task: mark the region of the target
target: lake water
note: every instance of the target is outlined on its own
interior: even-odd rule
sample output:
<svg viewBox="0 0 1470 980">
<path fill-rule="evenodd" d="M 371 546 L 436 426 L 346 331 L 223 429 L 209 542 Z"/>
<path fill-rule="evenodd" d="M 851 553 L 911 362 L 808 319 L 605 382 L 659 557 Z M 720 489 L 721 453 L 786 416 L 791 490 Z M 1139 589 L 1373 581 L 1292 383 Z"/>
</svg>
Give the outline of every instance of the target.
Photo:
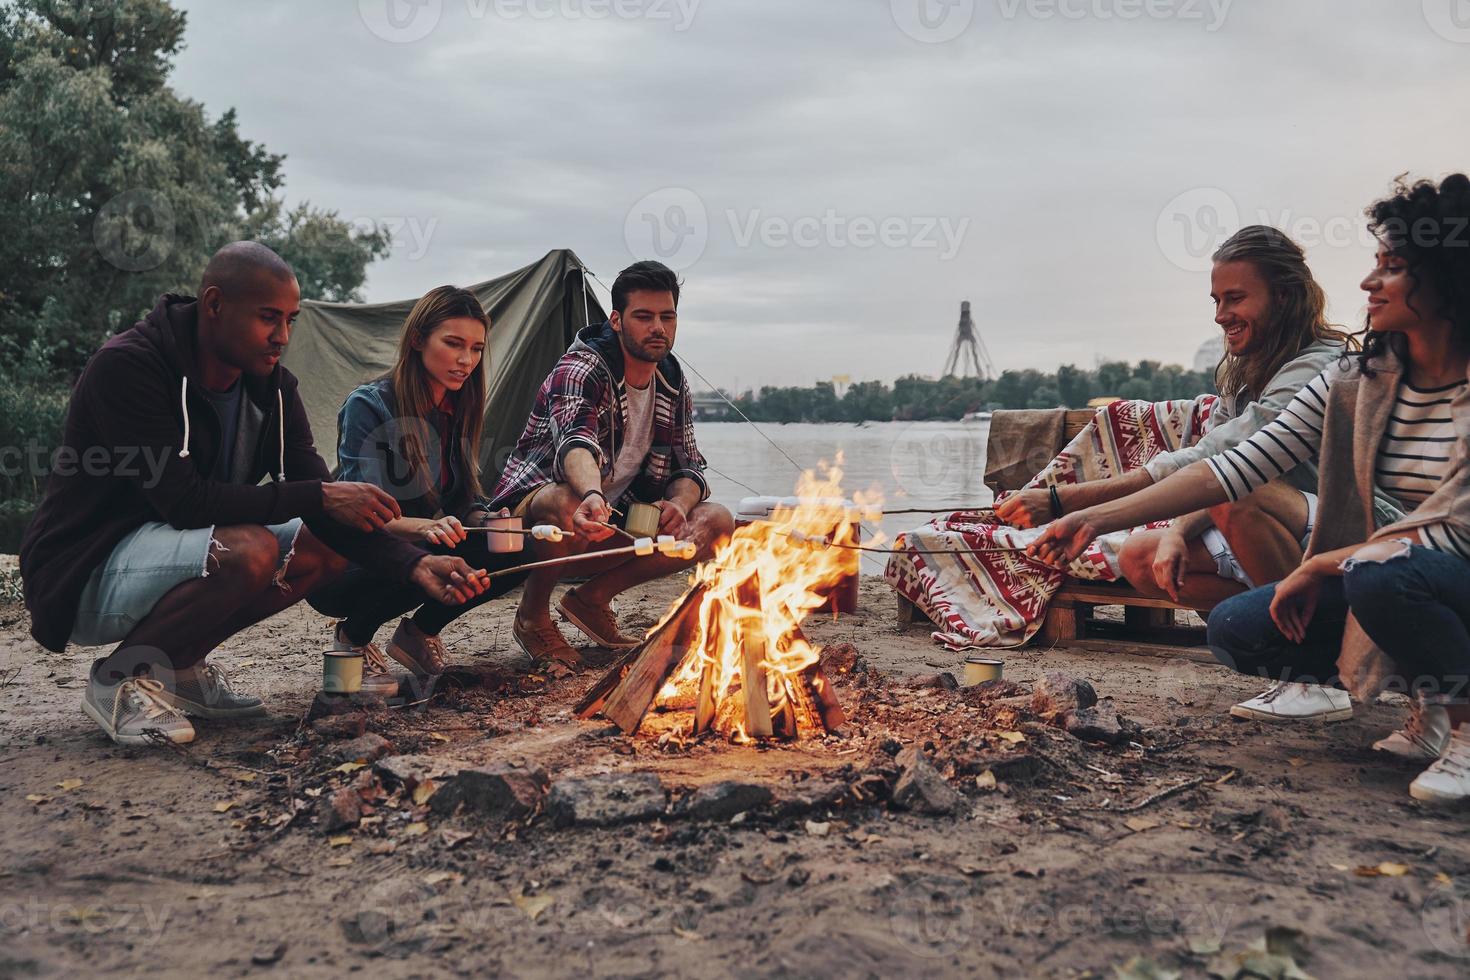
<svg viewBox="0 0 1470 980">
<path fill-rule="evenodd" d="M 983 482 L 989 422 L 901 422 L 850 424 L 785 424 L 758 423 L 760 431 L 745 422 L 697 422 L 696 439 L 711 468 L 707 474 L 714 499 L 735 511 L 743 497 L 755 495 L 787 496 L 793 494 L 800 473 L 771 442 L 804 467 L 813 468 L 821 461 L 833 462 L 842 453 L 845 491 L 878 491 L 888 509 L 932 508 L 942 511 L 988 505 L 993 496 Z M 927 515 L 886 515 L 879 528 L 869 524 L 869 530 L 881 530 L 889 542 L 900 532 L 928 521 Z M 881 556 L 864 555 L 864 571 L 873 575 L 882 571 Z"/>
</svg>

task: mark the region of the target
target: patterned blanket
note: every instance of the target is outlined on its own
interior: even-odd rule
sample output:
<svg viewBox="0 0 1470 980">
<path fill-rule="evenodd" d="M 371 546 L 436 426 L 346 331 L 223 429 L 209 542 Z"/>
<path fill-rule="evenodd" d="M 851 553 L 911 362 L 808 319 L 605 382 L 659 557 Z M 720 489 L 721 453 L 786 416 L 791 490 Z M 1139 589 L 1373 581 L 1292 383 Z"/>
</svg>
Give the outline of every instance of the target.
<svg viewBox="0 0 1470 980">
<path fill-rule="evenodd" d="M 1113 581 L 1120 577 L 1117 555 L 1129 531 L 1101 536 L 1066 572 L 1041 564 L 1023 552 L 1041 533 L 1040 529 L 1024 530 L 997 524 L 992 510 L 956 512 L 899 536 L 884 575 L 896 590 L 941 626 L 932 639 L 953 650 L 977 647 L 1018 647 L 1029 641 L 1042 626 L 1048 605 L 1068 575 L 1091 581 Z M 1027 485 L 1027 489 L 1108 479 L 1141 467 L 1155 455 L 1193 444 L 1203 434 L 1216 396 L 1203 396 L 1193 401 L 1148 402 L 1123 401 L 1098 410 L 1096 417 L 1064 450 Z"/>
</svg>

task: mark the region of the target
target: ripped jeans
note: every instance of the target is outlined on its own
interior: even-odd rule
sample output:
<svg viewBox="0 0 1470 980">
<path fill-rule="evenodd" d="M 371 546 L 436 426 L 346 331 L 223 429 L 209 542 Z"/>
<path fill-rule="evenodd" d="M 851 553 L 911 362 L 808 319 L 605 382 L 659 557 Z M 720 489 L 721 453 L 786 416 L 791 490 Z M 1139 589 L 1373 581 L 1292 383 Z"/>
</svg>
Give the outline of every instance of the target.
<svg viewBox="0 0 1470 980">
<path fill-rule="evenodd" d="M 1398 667 L 1389 688 L 1439 703 L 1470 703 L 1470 562 L 1443 551 L 1412 544 L 1386 561 L 1349 561 L 1341 578 L 1326 578 L 1304 644 L 1291 643 L 1277 627 L 1269 613 L 1276 586 L 1261 587 L 1222 602 L 1208 617 L 1209 646 L 1217 659 L 1234 670 L 1272 680 L 1327 684 L 1337 683 L 1337 662 L 1348 613 L 1352 613 L 1368 635 Z"/>
</svg>

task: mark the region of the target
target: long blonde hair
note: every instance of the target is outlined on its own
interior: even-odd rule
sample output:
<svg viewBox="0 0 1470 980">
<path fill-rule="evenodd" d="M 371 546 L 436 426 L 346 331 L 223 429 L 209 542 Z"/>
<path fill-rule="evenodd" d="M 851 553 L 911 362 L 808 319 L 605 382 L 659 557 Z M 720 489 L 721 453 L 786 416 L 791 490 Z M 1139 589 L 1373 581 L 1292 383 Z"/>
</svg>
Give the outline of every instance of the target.
<svg viewBox="0 0 1470 980">
<path fill-rule="evenodd" d="M 391 380 L 398 416 L 408 422 L 401 427 L 403 451 L 415 483 L 438 505 L 437 474 L 430 473 L 423 435 L 430 412 L 437 407 L 432 400 L 429 379 L 420 351 L 438 327 L 448 320 L 463 318 L 478 320 L 489 333 L 490 319 L 473 293 L 455 286 L 441 286 L 424 295 L 410 311 L 402 330 L 395 366 L 387 376 Z M 481 496 L 479 449 L 484 427 L 487 384 L 484 357 L 459 391 L 451 394 L 454 407 L 450 444 L 442 449 L 444 453 L 456 448 L 472 498 Z"/>
<path fill-rule="evenodd" d="M 1233 399 L 1245 391 L 1251 398 L 1259 397 L 1268 383 L 1285 364 L 1314 342 L 1328 341 L 1343 344 L 1346 350 L 1356 346 L 1356 342 L 1349 334 L 1326 320 L 1326 295 L 1313 276 L 1300 246 L 1279 229 L 1258 225 L 1245 227 L 1229 238 L 1212 256 L 1215 263 L 1239 261 L 1252 262 L 1270 290 L 1270 314 L 1261 349 L 1243 358 L 1226 353 L 1216 370 L 1216 389 L 1222 396 Z"/>
</svg>

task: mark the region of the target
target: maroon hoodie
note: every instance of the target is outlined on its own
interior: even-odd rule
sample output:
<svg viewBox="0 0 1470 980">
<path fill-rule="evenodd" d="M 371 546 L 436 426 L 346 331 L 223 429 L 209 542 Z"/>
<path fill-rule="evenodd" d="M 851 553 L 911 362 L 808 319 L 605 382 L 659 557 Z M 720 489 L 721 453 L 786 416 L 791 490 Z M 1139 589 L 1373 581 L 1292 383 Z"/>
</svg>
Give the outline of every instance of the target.
<svg viewBox="0 0 1470 980">
<path fill-rule="evenodd" d="M 82 593 L 89 578 L 124 537 L 146 522 L 161 521 L 182 529 L 216 526 L 280 524 L 300 516 L 319 539 L 343 556 L 396 581 L 407 581 L 413 566 L 426 552 L 385 532 L 364 533 L 331 520 L 324 515 L 322 485 L 332 477 L 316 449 L 294 375 L 278 365 L 267 377 L 245 376 L 232 482 L 210 480 L 222 442 L 219 420 L 196 374 L 197 301 L 189 297 L 165 295 L 146 318 L 108 341 L 90 360 L 74 389 L 43 500 L 22 541 L 20 564 L 34 638 L 49 650 L 63 652 L 72 631 Z"/>
</svg>

